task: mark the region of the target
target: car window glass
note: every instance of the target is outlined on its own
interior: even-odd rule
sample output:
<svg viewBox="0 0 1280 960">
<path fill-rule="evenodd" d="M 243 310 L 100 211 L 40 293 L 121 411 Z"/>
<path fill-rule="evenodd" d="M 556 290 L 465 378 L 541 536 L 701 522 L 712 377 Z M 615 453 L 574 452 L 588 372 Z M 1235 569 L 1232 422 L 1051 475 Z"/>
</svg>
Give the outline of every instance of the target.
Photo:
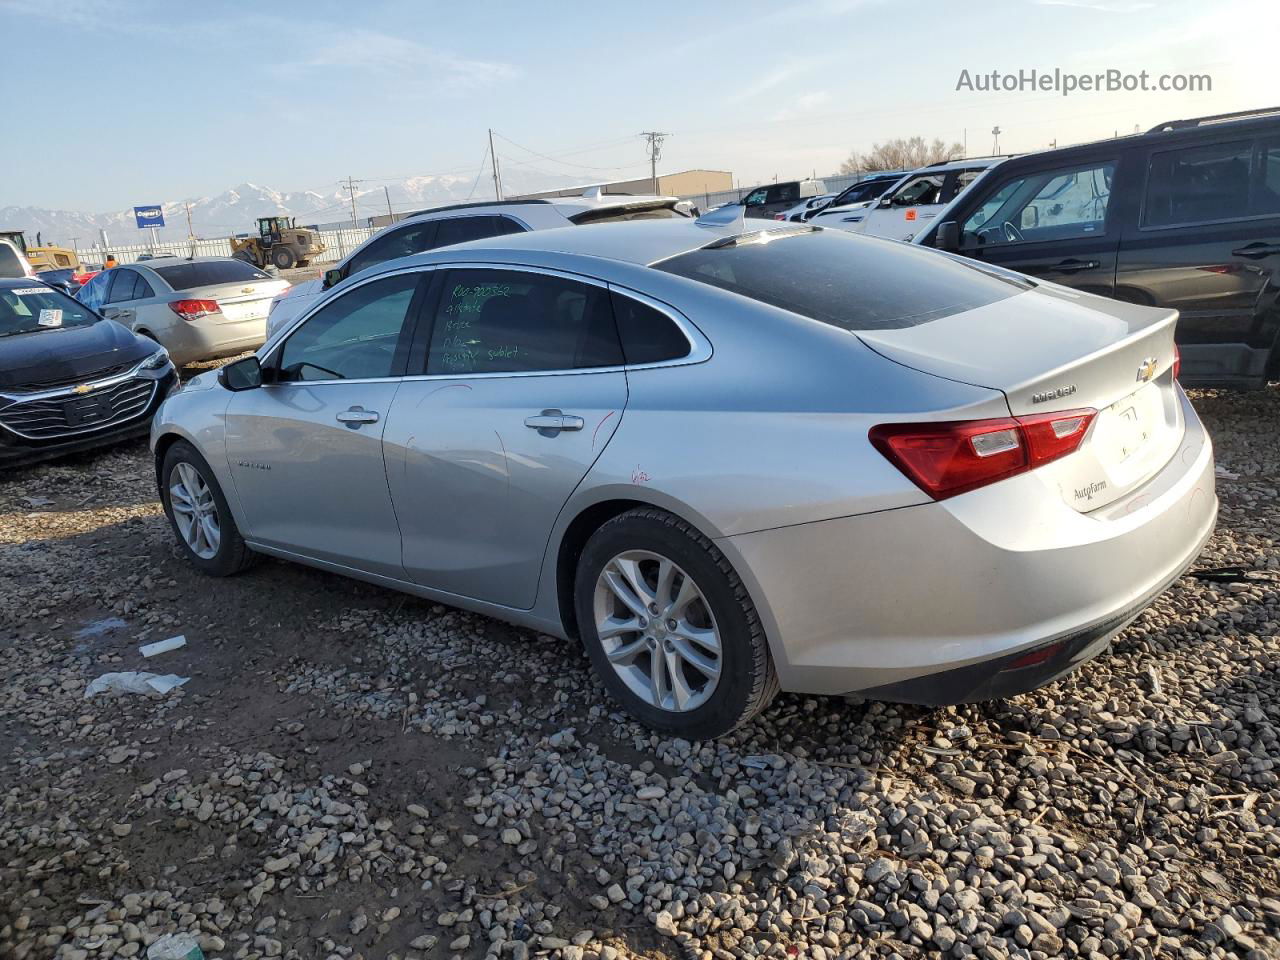
<svg viewBox="0 0 1280 960">
<path fill-rule="evenodd" d="M 622 364 L 623 359 L 606 289 L 555 276 L 521 271 L 487 270 L 453 270 L 447 274 L 435 312 L 427 363 L 427 374 L 469 374 L 566 370 Z"/>
<path fill-rule="evenodd" d="M 1280 137 L 1262 141 L 1260 145 L 1254 188 L 1251 193 L 1250 213 L 1256 215 L 1275 214 L 1280 213 Z"/>
<path fill-rule="evenodd" d="M 133 299 L 139 300 L 154 297 L 155 293 L 148 281 L 140 274 L 135 274 L 135 282 L 133 294 Z"/>
<path fill-rule="evenodd" d="M 655 264 L 657 268 L 847 330 L 904 329 L 1001 300 L 1029 289 L 1024 280 L 985 273 L 962 258 L 939 256 L 936 252 L 908 244 L 871 242 L 837 231 L 808 231 L 760 242 L 704 247 Z"/>
<path fill-rule="evenodd" d="M 280 379 L 286 381 L 380 378 L 393 375 L 405 332 L 407 315 L 421 274 L 407 273 L 369 282 L 354 288 L 311 315 L 285 342 L 278 364 Z"/>
<path fill-rule="evenodd" d="M 353 256 L 346 268 L 345 275 L 350 276 L 358 272 L 391 259 L 422 253 L 433 247 L 437 231 L 437 221 L 424 221 L 393 230 L 371 242 L 368 246 Z"/>
<path fill-rule="evenodd" d="M 944 174 L 937 173 L 919 176 L 908 181 L 893 195 L 892 202 L 894 206 L 908 206 L 938 204 L 944 180 Z"/>
<path fill-rule="evenodd" d="M 461 243 L 493 236 L 495 232 L 494 218 L 485 216 L 473 216 L 452 218 L 438 221 L 438 232 L 435 245 L 439 247 Z"/>
<path fill-rule="evenodd" d="M 766 188 L 760 188 L 748 194 L 744 202 L 745 205 L 752 206 L 763 205 L 766 201 L 765 199 L 767 192 Z"/>
<path fill-rule="evenodd" d="M 124 268 L 116 268 L 112 271 L 114 278 L 107 303 L 118 303 L 135 299 L 134 294 L 135 280 L 137 276 L 135 272 Z"/>
<path fill-rule="evenodd" d="M 504 216 L 493 217 L 493 236 L 500 236 L 518 233 L 527 232 L 525 227 L 511 218 Z"/>
<path fill-rule="evenodd" d="M 84 326 L 100 321 L 87 306 L 39 283 L 34 283 L 30 286 L 23 286 L 0 288 L 0 337 L 40 331 Z"/>
<path fill-rule="evenodd" d="M 959 170 L 955 175 L 947 189 L 947 195 L 943 197 L 943 202 L 949 202 L 970 186 L 983 171 L 979 170 Z"/>
<path fill-rule="evenodd" d="M 1161 226 L 1215 221 L 1247 215 L 1251 145 L 1247 140 L 1205 145 L 1152 153 L 1141 220 L 1144 226 Z"/>
<path fill-rule="evenodd" d="M 626 363 L 630 365 L 653 363 L 677 359 L 687 356 L 690 351 L 690 342 L 670 317 L 659 311 L 630 297 L 615 292 L 610 296 Z"/>
<path fill-rule="evenodd" d="M 1071 239 L 1104 233 L 1115 163 L 1109 161 L 1086 166 L 1038 172 L 1008 180 L 963 222 L 964 243 L 984 245 Z"/>
<path fill-rule="evenodd" d="M 270 276 L 263 271 L 241 260 L 228 258 L 202 261 L 183 262 L 154 268 L 156 273 L 176 291 L 223 283 L 247 283 L 270 280 Z"/>
</svg>

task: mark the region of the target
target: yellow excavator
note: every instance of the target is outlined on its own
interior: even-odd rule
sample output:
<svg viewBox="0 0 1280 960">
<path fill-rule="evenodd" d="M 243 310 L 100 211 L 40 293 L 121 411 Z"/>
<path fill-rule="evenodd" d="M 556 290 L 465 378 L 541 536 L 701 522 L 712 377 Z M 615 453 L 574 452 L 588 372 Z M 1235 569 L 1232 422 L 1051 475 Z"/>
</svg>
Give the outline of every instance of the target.
<svg viewBox="0 0 1280 960">
<path fill-rule="evenodd" d="M 257 221 L 259 231 L 257 236 L 243 235 L 231 238 L 232 256 L 260 267 L 272 264 L 280 269 L 307 266 L 311 259 L 325 251 L 326 247 L 316 230 L 306 227 L 296 227 L 296 218 L 283 216 L 261 217 Z"/>
</svg>

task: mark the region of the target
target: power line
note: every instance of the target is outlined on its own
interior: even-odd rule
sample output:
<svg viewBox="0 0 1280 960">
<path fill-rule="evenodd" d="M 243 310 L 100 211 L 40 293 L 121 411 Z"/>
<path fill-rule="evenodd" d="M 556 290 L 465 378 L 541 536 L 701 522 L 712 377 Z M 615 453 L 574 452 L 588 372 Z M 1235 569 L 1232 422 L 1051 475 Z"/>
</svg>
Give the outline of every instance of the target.
<svg viewBox="0 0 1280 960">
<path fill-rule="evenodd" d="M 590 170 L 614 171 L 622 168 L 618 166 L 608 166 L 588 165 L 562 160 L 554 156 L 544 154 L 522 145 L 499 133 L 490 132 L 494 135 L 516 147 L 542 159 L 567 166 Z M 628 137 L 624 142 L 628 142 L 632 139 Z M 589 152 L 587 149 L 578 152 Z M 565 155 L 575 155 L 573 154 L 561 154 Z"/>
<path fill-rule="evenodd" d="M 356 207 L 356 197 L 355 184 L 365 182 L 362 180 L 355 180 L 349 175 L 345 183 L 344 187 L 348 192 L 350 197 L 352 220 L 354 226 L 357 220 Z"/>
</svg>

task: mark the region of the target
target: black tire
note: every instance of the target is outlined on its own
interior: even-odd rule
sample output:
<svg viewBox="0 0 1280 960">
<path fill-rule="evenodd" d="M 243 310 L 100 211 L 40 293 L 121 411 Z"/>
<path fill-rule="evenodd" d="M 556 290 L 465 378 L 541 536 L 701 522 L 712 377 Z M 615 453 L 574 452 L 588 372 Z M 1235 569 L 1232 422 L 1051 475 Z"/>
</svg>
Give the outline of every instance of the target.
<svg viewBox="0 0 1280 960">
<path fill-rule="evenodd" d="M 660 509 L 640 508 L 623 513 L 602 525 L 587 542 L 576 569 L 574 600 L 580 635 L 596 672 L 610 694 L 633 715 L 652 728 L 691 739 L 710 739 L 723 735 L 755 717 L 778 693 L 778 680 L 759 618 L 740 578 L 717 547 L 688 523 Z M 704 703 L 686 712 L 662 709 L 632 691 L 609 663 L 595 625 L 595 592 L 598 579 L 607 564 L 621 553 L 634 550 L 649 551 L 671 560 L 691 577 L 703 596 L 720 634 L 721 651 L 719 680 Z"/>
<path fill-rule="evenodd" d="M 271 262 L 279 269 L 289 269 L 295 266 L 296 262 L 296 258 L 292 250 L 286 247 L 279 247 L 271 252 Z"/>
<path fill-rule="evenodd" d="M 180 547 L 192 564 L 208 575 L 222 577 L 240 572 L 256 562 L 259 556 L 249 549 L 240 535 L 224 495 L 209 464 L 190 443 L 181 439 L 168 448 L 162 461 L 160 473 L 160 491 L 163 508 Z M 195 468 L 209 489 L 217 509 L 217 520 L 220 534 L 217 552 L 210 557 L 201 557 L 190 546 L 182 534 L 175 519 L 171 499 L 171 490 L 175 470 L 182 462 Z"/>
</svg>

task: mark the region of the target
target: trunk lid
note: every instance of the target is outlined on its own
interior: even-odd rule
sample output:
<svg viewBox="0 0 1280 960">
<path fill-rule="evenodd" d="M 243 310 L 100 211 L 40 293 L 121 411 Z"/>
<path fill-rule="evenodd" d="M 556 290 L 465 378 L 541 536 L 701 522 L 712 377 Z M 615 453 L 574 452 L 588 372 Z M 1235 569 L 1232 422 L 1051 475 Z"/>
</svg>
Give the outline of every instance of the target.
<svg viewBox="0 0 1280 960">
<path fill-rule="evenodd" d="M 1097 509 L 1134 490 L 1166 464 L 1179 445 L 1184 429 L 1173 378 L 1175 311 L 1131 305 L 1043 283 L 1035 289 L 973 310 L 908 328 L 857 332 L 862 341 L 885 357 L 909 367 L 945 378 L 1003 391 L 1014 416 L 1087 408 L 1098 412 L 1078 452 L 1039 469 L 1036 474 L 1056 485 L 1063 500 L 1081 513 Z"/>
<path fill-rule="evenodd" d="M 240 283 L 227 283 L 197 287 L 181 291 L 182 298 L 213 300 L 218 303 L 220 313 L 208 317 L 214 323 L 239 322 L 250 320 L 265 320 L 268 314 L 271 300 L 290 285 L 286 280 L 265 280 Z"/>
</svg>

